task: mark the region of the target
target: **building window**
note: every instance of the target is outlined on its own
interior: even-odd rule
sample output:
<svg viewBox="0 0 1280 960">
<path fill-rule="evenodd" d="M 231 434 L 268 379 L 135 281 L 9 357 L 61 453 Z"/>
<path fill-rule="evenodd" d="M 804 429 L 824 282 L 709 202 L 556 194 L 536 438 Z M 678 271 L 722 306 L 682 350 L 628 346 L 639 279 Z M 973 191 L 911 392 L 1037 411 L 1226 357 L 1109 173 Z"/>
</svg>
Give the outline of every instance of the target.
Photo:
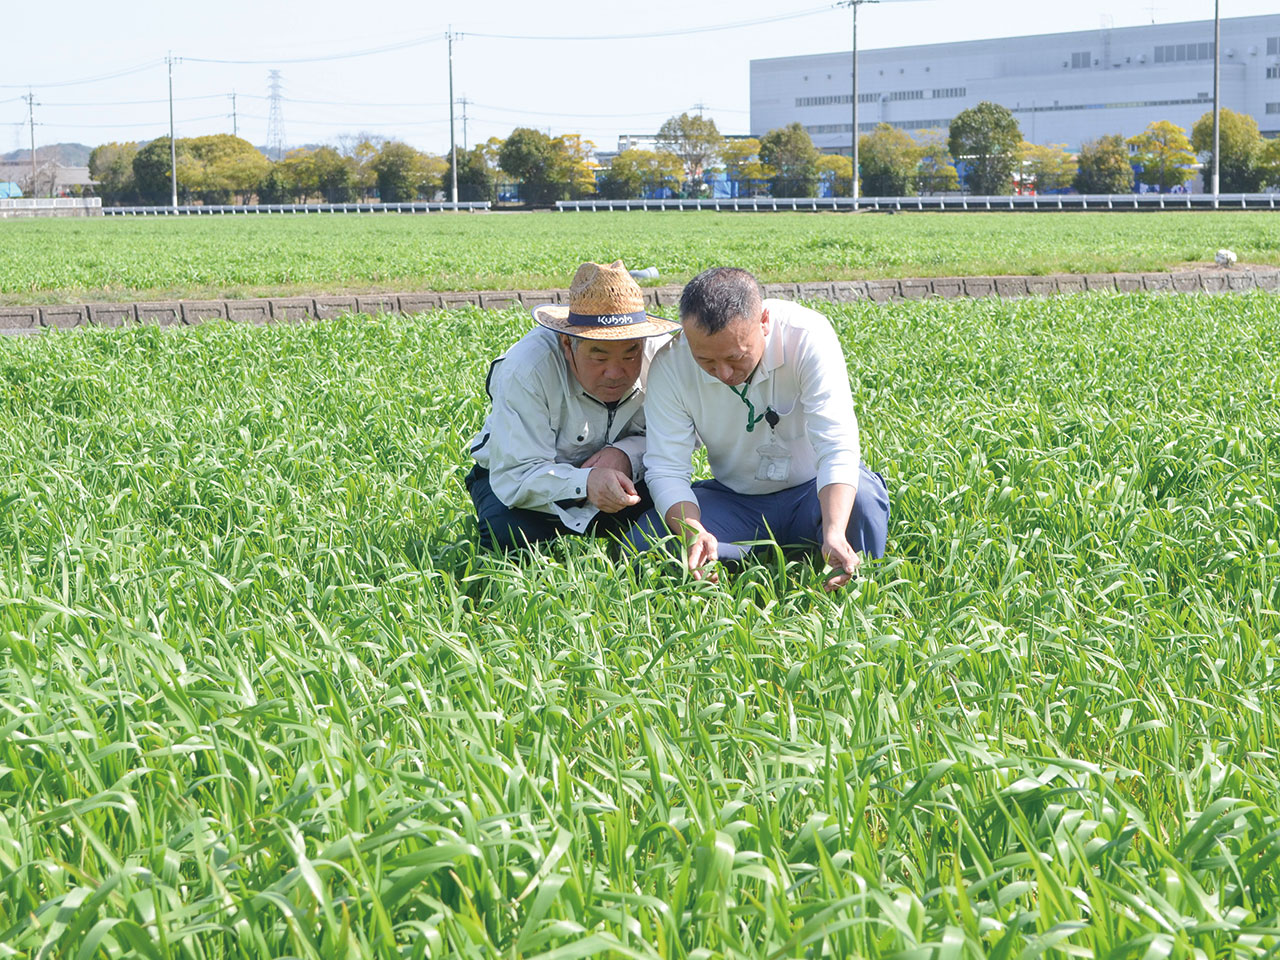
<svg viewBox="0 0 1280 960">
<path fill-rule="evenodd" d="M 1077 69 L 1090 67 L 1092 62 L 1091 54 L 1086 51 L 1072 53 L 1071 62 L 1072 69 Z"/>
<path fill-rule="evenodd" d="M 1155 63 L 1170 63 L 1206 60 L 1212 59 L 1214 54 L 1214 44 L 1210 42 L 1163 45 L 1155 47 Z"/>
<path fill-rule="evenodd" d="M 1266 71 L 1266 78 L 1271 79 L 1280 79 L 1280 66 L 1274 66 L 1272 67 L 1268 67 Z"/>
<path fill-rule="evenodd" d="M 840 95 L 835 95 L 800 97 L 795 99 L 795 107 L 801 107 L 822 106 L 840 104 L 846 104 L 850 103 L 850 94 L 842 94 Z M 862 100 L 861 94 L 859 99 Z"/>
<path fill-rule="evenodd" d="M 876 93 L 866 93 L 858 95 L 858 103 L 872 103 L 879 102 L 882 94 Z"/>
<path fill-rule="evenodd" d="M 1269 37 L 1267 40 L 1267 55 L 1280 55 L 1280 37 Z"/>
<path fill-rule="evenodd" d="M 893 91 L 889 93 L 886 99 L 891 102 L 916 100 L 920 100 L 924 98 L 924 90 L 906 90 L 904 91 Z"/>
<path fill-rule="evenodd" d="M 1265 113 L 1270 115 L 1273 114 L 1280 114 L 1280 102 L 1274 102 L 1265 104 Z"/>
<path fill-rule="evenodd" d="M 968 90 L 964 87 L 952 87 L 950 88 L 935 88 L 932 92 L 933 99 L 966 97 Z"/>
</svg>

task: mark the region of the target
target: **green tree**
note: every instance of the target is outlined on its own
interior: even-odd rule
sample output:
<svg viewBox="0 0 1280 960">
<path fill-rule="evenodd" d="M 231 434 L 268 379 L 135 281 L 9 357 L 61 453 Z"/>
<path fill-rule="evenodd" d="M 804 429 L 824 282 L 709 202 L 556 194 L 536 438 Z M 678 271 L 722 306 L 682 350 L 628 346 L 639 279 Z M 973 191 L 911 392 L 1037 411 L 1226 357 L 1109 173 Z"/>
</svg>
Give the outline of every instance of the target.
<svg viewBox="0 0 1280 960">
<path fill-rule="evenodd" d="M 352 184 L 360 199 L 367 200 L 376 186 L 377 178 L 372 164 L 378 155 L 381 145 L 386 142 L 385 138 L 367 133 L 352 135 L 343 135 L 339 137 L 337 147 L 340 154 L 349 160 L 351 167 Z"/>
<path fill-rule="evenodd" d="M 862 192 L 869 196 L 903 196 L 913 192 L 921 154 L 920 148 L 910 135 L 886 123 L 880 123 L 871 132 L 859 138 L 859 159 L 861 171 Z"/>
<path fill-rule="evenodd" d="M 817 161 L 818 174 L 820 179 L 831 183 L 833 196 L 852 196 L 852 157 L 836 154 L 822 154 Z"/>
<path fill-rule="evenodd" d="M 135 188 L 142 203 L 154 205 L 167 205 L 171 198 L 171 180 L 170 141 L 168 137 L 160 137 L 141 147 L 132 159 Z M 185 153 L 185 141 L 177 140 L 175 147 L 180 167 Z"/>
<path fill-rule="evenodd" d="M 133 160 L 140 148 L 136 142 L 111 142 L 97 147 L 91 152 L 89 160 L 89 174 L 97 183 L 98 194 L 106 205 L 128 204 L 137 201 L 137 192 L 134 179 Z"/>
<path fill-rule="evenodd" d="M 217 134 L 179 141 L 180 146 L 185 145 L 186 164 L 179 162 L 179 183 L 206 203 L 226 204 L 234 194 L 243 198 L 254 191 L 268 171 L 269 160 L 247 140 L 226 134 Z"/>
<path fill-rule="evenodd" d="M 490 165 L 485 145 L 478 145 L 467 151 L 460 150 L 457 154 L 458 167 L 457 178 L 459 200 L 465 202 L 493 201 L 495 189 L 495 171 Z M 443 180 L 451 189 L 452 181 L 451 163 L 445 173 Z"/>
<path fill-rule="evenodd" d="M 1021 170 L 1023 176 L 1033 181 L 1036 193 L 1042 194 L 1069 189 L 1072 185 L 1078 171 L 1077 161 L 1066 149 L 1065 144 L 1039 145 L 1024 142 L 1021 146 L 1022 163 Z"/>
<path fill-rule="evenodd" d="M 765 183 L 776 173 L 759 159 L 760 141 L 756 137 L 727 140 L 721 153 L 721 160 L 727 178 L 738 185 L 738 196 L 754 196 L 761 192 Z"/>
<path fill-rule="evenodd" d="M 275 165 L 282 175 L 282 182 L 286 198 L 275 202 L 304 202 L 310 197 L 320 193 L 319 180 L 314 151 L 303 148 L 297 148 L 290 151 Z"/>
<path fill-rule="evenodd" d="M 692 116 L 686 112 L 677 117 L 672 117 L 663 123 L 657 135 L 657 143 L 660 149 L 678 157 L 683 165 L 684 179 L 691 184 L 696 184 L 699 190 L 706 186 L 701 177 L 713 165 L 723 149 L 725 141 L 713 119 L 700 116 Z"/>
<path fill-rule="evenodd" d="M 1194 176 L 1196 159 L 1190 141 L 1182 128 L 1168 121 L 1153 121 L 1144 132 L 1128 139 L 1127 143 L 1133 152 L 1132 160 L 1143 168 L 1138 175 L 1139 180 L 1164 192 L 1181 185 Z"/>
<path fill-rule="evenodd" d="M 1019 159 L 1018 149 L 1022 139 L 1017 121 L 1006 107 L 987 101 L 983 101 L 974 107 L 964 110 L 951 121 L 949 132 L 948 145 L 951 156 L 965 165 L 964 181 L 970 192 L 979 195 L 1004 195 L 1011 192 L 1013 170 Z"/>
<path fill-rule="evenodd" d="M 619 153 L 599 181 L 599 189 L 602 195 L 611 199 L 639 198 L 651 191 L 667 188 L 674 192 L 679 190 L 684 167 L 680 159 L 672 153 L 634 149 L 629 149 Z"/>
<path fill-rule="evenodd" d="M 575 199 L 594 194 L 596 183 L 596 172 L 600 166 L 594 160 L 594 142 L 582 139 L 579 134 L 567 134 L 551 139 L 553 155 L 550 177 L 552 183 L 556 185 L 555 199 Z"/>
<path fill-rule="evenodd" d="M 959 188 L 959 179 L 954 160 L 949 153 L 947 139 L 939 130 L 924 131 L 917 141 L 919 146 L 920 158 L 916 173 L 916 193 L 921 194 L 956 192 Z"/>
<path fill-rule="evenodd" d="M 287 158 L 278 163 L 270 163 L 269 169 L 257 188 L 258 202 L 264 204 L 280 204 L 297 202 L 300 196 L 298 184 L 294 179 L 290 168 L 285 165 Z"/>
<path fill-rule="evenodd" d="M 1280 188 L 1280 137 L 1267 140 L 1260 155 L 1259 166 L 1262 171 L 1261 179 L 1263 186 L 1274 188 Z"/>
<path fill-rule="evenodd" d="M 1266 172 L 1259 166 L 1264 146 L 1256 120 L 1251 116 L 1224 108 L 1220 109 L 1220 192 L 1245 193 L 1259 191 Z M 1213 116 L 1210 110 L 1193 124 L 1191 140 L 1195 150 L 1204 157 L 1203 177 L 1206 191 L 1212 190 L 1213 150 Z"/>
<path fill-rule="evenodd" d="M 419 196 L 432 197 L 442 190 L 446 195 L 446 199 L 451 199 L 451 180 L 449 176 L 450 163 L 447 157 L 424 153 L 419 153 L 417 172 Z"/>
<path fill-rule="evenodd" d="M 1074 181 L 1074 188 L 1084 194 L 1111 194 L 1130 193 L 1133 189 L 1134 175 L 1126 143 L 1120 134 L 1103 136 L 1083 144 L 1078 156 L 1078 171 Z"/>
<path fill-rule="evenodd" d="M 546 202 L 553 197 L 555 190 L 553 179 L 557 152 L 549 136 L 533 128 L 517 128 L 504 140 L 499 152 L 499 160 L 501 168 L 521 183 L 521 199 L 527 202 Z"/>
<path fill-rule="evenodd" d="M 416 199 L 423 184 L 428 178 L 423 155 L 407 144 L 395 140 L 384 142 L 370 165 L 376 176 L 380 201 L 387 203 L 411 202 Z"/>
<path fill-rule="evenodd" d="M 343 156 L 333 147 L 325 146 L 317 149 L 311 157 L 314 168 L 316 188 L 321 197 L 328 203 L 346 203 L 354 201 L 358 196 L 355 173 L 355 163 L 352 158 Z"/>
<path fill-rule="evenodd" d="M 761 162 L 773 168 L 774 172 L 771 185 L 773 196 L 790 196 L 807 197 L 816 195 L 818 151 L 808 133 L 798 121 L 770 131 L 760 139 L 759 155 Z"/>
</svg>

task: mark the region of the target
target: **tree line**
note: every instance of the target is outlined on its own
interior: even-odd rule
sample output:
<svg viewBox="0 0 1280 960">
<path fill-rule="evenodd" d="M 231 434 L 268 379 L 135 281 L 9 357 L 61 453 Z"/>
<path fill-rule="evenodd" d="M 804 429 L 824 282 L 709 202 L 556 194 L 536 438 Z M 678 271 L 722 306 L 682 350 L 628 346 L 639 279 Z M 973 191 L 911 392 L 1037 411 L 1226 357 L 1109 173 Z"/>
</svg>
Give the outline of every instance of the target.
<svg viewBox="0 0 1280 960">
<path fill-rule="evenodd" d="M 619 152 L 605 168 L 594 161 L 595 145 L 575 134 L 555 136 L 527 127 L 458 152 L 456 176 L 460 200 L 508 200 L 504 188 L 528 204 L 595 196 L 616 199 L 658 195 L 707 196 L 718 177 L 738 196 L 851 195 L 853 174 L 851 157 L 821 153 L 801 123 L 793 123 L 756 138 L 725 138 L 711 118 L 685 113 L 662 124 L 652 150 L 633 148 Z M 1002 105 L 984 102 L 957 115 L 946 132 L 929 130 L 915 137 L 884 122 L 859 138 L 860 193 L 872 197 L 967 191 L 980 195 L 1075 190 L 1086 193 L 1128 193 L 1137 181 L 1165 192 L 1194 178 L 1198 156 L 1212 163 L 1212 113 L 1199 118 L 1190 133 L 1167 121 L 1156 121 L 1138 136 L 1107 135 L 1086 143 L 1075 156 L 1062 146 L 1025 143 L 1015 116 Z M 399 202 L 450 195 L 454 174 L 450 157 L 422 152 L 400 141 L 364 135 L 339 138 L 338 144 L 295 149 L 274 162 L 243 138 L 220 134 L 176 141 L 179 202 L 204 204 L 380 201 Z M 106 204 L 166 204 L 171 196 L 170 140 L 164 136 L 150 142 L 105 143 L 92 151 L 88 167 Z M 1221 111 L 1221 191 L 1250 192 L 1280 184 L 1280 140 L 1264 141 L 1252 116 Z"/>
</svg>

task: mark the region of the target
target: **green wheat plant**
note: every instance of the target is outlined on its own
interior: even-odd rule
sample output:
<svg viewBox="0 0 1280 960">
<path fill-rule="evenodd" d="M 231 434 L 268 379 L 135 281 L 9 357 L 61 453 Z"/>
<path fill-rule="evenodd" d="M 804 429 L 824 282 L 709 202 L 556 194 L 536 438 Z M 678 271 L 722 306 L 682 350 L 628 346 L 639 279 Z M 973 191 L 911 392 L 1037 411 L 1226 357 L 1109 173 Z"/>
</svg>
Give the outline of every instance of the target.
<svg viewBox="0 0 1280 960">
<path fill-rule="evenodd" d="M 888 478 L 893 510 L 888 554 L 839 595 L 824 595 L 815 562 L 770 550 L 717 584 L 690 582 L 658 557 L 628 558 L 606 543 L 573 541 L 510 556 L 478 552 L 464 486 L 468 441 L 483 419 L 486 362 L 530 326 L 523 311 L 344 319 L 320 324 L 83 331 L 0 342 L 0 958 L 51 958 L 810 958 L 1264 958 L 1280 950 L 1280 525 L 1280 314 L 1272 297 L 1126 297 L 831 306 L 846 352 L 869 463 Z"/>
<path fill-rule="evenodd" d="M 322 215 L 176 218 L 110 218 L 10 221 L 0 231 L 0 304 L 223 298 L 378 291 L 543 289 L 566 286 L 581 261 L 623 259 L 629 268 L 658 267 L 661 283 L 682 283 L 707 267 L 730 263 L 752 270 L 765 282 L 948 276 L 1161 271 L 1213 262 L 1215 250 L 1228 245 L 1246 265 L 1280 266 L 1280 221 L 1270 212 L 1079 213 L 1020 215 L 993 213 L 884 215 L 675 212 L 489 215 Z"/>
</svg>

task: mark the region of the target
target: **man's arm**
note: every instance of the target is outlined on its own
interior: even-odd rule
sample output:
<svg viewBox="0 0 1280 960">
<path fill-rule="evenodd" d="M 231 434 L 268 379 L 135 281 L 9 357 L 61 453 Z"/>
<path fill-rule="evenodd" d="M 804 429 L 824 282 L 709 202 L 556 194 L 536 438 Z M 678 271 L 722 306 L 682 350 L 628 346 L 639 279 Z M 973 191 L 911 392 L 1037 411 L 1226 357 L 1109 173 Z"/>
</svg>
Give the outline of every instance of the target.
<svg viewBox="0 0 1280 960">
<path fill-rule="evenodd" d="M 644 460 L 646 479 L 658 513 L 670 531 L 683 537 L 686 548 L 686 562 L 696 579 L 702 577 L 702 567 L 717 558 L 717 541 L 701 524 L 699 507 L 691 485 L 692 455 L 697 441 L 694 423 L 684 402 L 671 351 L 679 349 L 681 345 L 673 344 L 656 358 L 651 366 L 646 401 L 647 447 Z"/>
<path fill-rule="evenodd" d="M 822 554 L 837 572 L 824 583 L 826 590 L 835 590 L 847 584 L 860 565 L 860 558 L 848 542 L 847 530 L 859 482 L 861 453 L 859 431 L 843 352 L 834 331 L 828 328 L 812 330 L 798 358 L 802 405 L 805 409 L 809 439 L 817 454 L 817 486 L 822 515 Z"/>
<path fill-rule="evenodd" d="M 590 469 L 556 461 L 556 436 L 551 417 L 551 401 L 542 385 L 513 374 L 504 362 L 491 384 L 493 407 L 490 419 L 489 454 L 490 483 L 496 496 L 506 506 L 555 514 L 554 504 L 563 501 L 578 501 L 586 498 Z"/>
<path fill-rule="evenodd" d="M 705 576 L 714 583 L 718 579 L 716 573 L 704 574 L 702 568 L 718 559 L 718 539 L 701 524 L 699 506 L 695 501 L 681 501 L 671 506 L 664 515 L 664 520 L 669 530 L 680 535 L 685 542 L 686 566 L 694 579 L 701 579 Z"/>
<path fill-rule="evenodd" d="M 847 530 L 857 489 L 845 483 L 832 483 L 821 488 L 818 493 L 822 514 L 822 553 L 827 562 L 835 569 L 842 571 L 829 578 L 823 587 L 829 591 L 836 590 L 849 582 L 860 566 L 861 559 L 847 540 Z"/>
</svg>

